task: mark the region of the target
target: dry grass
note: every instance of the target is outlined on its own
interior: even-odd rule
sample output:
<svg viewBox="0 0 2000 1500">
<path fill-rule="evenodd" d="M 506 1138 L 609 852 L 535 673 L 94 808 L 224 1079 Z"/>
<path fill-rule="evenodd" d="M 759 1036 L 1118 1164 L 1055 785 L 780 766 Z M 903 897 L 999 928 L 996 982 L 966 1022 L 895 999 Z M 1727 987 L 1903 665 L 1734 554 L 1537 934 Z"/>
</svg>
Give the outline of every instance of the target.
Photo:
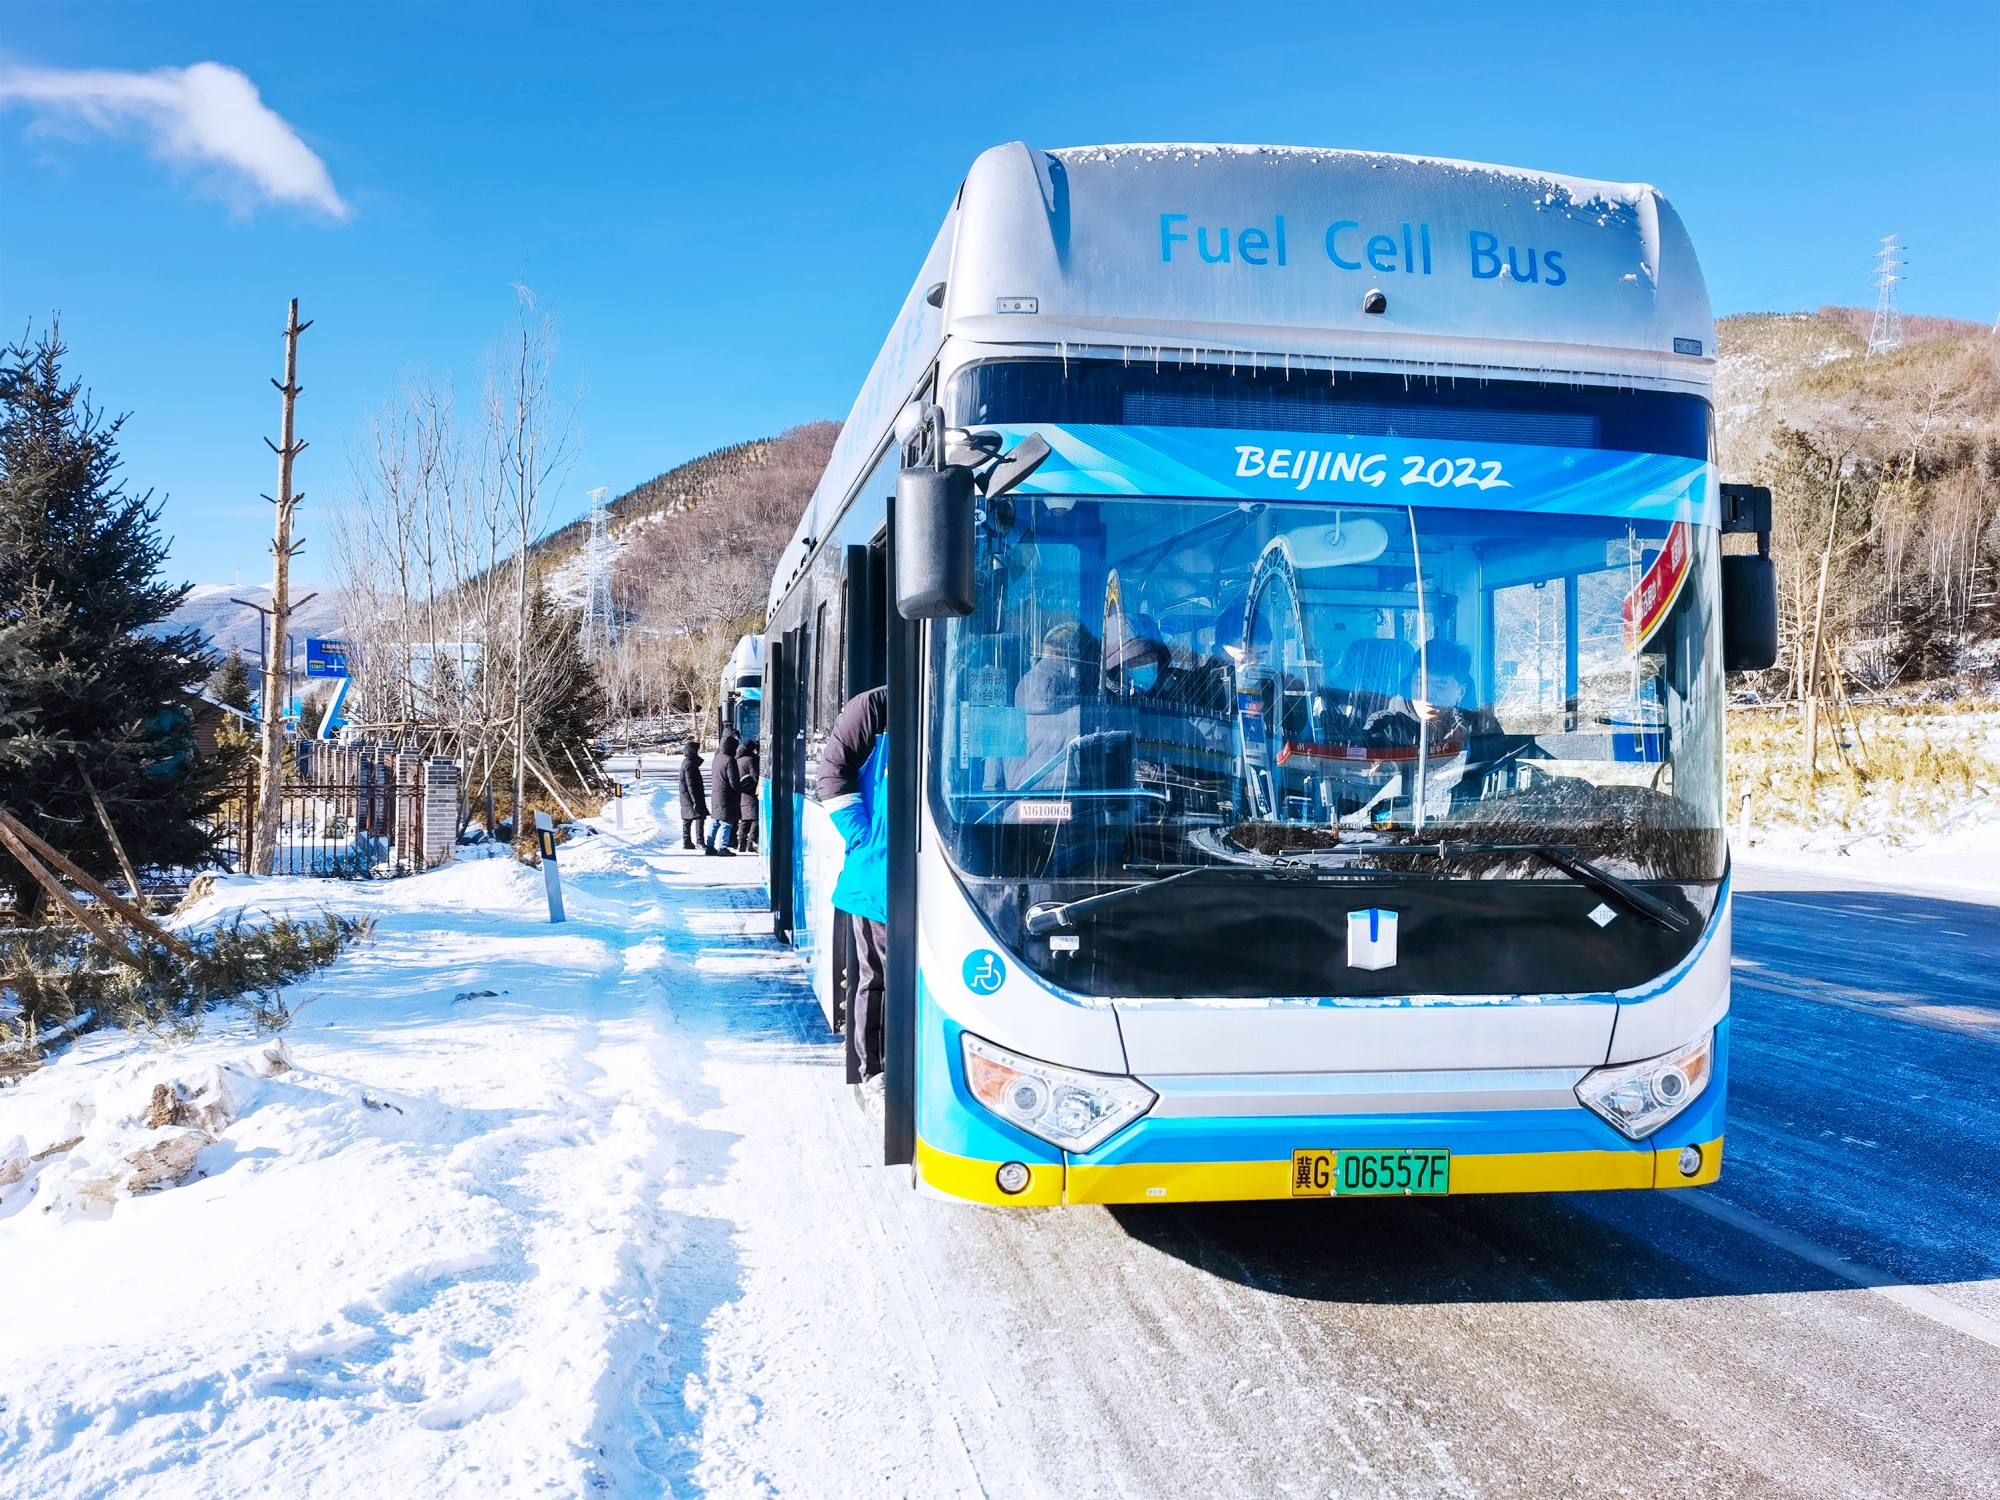
<svg viewBox="0 0 2000 1500">
<path fill-rule="evenodd" d="M 1945 711 L 1929 706 L 1873 706 L 1857 709 L 1858 730 L 1842 721 L 1837 732 L 1822 724 L 1817 780 L 1807 777 L 1802 763 L 1803 727 L 1797 710 L 1732 712 L 1728 725 L 1728 765 L 1733 815 L 1745 791 L 1751 795 L 1751 820 L 1757 829 L 1882 835 L 1893 847 L 1944 831 L 2000 799 L 2000 703 L 1960 703 Z"/>
</svg>

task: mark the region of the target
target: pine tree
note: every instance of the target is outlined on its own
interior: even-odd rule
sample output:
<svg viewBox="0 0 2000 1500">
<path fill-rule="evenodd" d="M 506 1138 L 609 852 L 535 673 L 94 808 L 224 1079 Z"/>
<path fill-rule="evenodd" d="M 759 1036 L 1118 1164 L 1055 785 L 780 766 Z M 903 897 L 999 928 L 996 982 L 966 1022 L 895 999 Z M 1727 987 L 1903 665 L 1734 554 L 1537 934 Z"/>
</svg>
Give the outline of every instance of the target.
<svg viewBox="0 0 2000 1500">
<path fill-rule="evenodd" d="M 211 680 L 210 691 L 217 701 L 246 713 L 251 709 L 254 691 L 249 674 L 238 649 L 232 648 L 220 668 Z"/>
<path fill-rule="evenodd" d="M 551 774 L 566 780 L 572 757 L 579 766 L 588 766 L 588 744 L 601 730 L 607 710 L 604 688 L 582 649 L 579 613 L 555 606 L 544 588 L 538 586 L 532 600 L 529 626 L 536 692 L 530 720 L 530 735 Z"/>
<path fill-rule="evenodd" d="M 252 709 L 255 688 L 239 650 L 232 648 L 228 656 L 210 680 L 209 693 L 217 701 L 248 715 Z M 234 714 L 224 716 L 217 732 L 218 743 L 233 757 L 248 757 L 254 752 L 257 743 L 254 724 Z"/>
<path fill-rule="evenodd" d="M 607 699 L 601 682 L 582 650 L 579 612 L 558 606 L 538 581 L 529 599 L 526 726 L 528 753 L 561 782 L 573 779 L 572 760 L 587 768 L 590 741 L 600 732 L 607 713 Z M 509 642 L 487 653 L 478 671 L 489 681 L 511 682 L 513 667 Z"/>
<path fill-rule="evenodd" d="M 195 697 L 217 665 L 195 630 L 158 630 L 188 592 L 157 577 L 167 549 L 150 495 L 129 496 L 116 476 L 118 420 L 105 421 L 61 368 L 66 350 L 53 326 L 38 341 L 0 348 L 0 660 L 0 803 L 75 862 L 100 877 L 111 877 L 117 864 L 85 785 L 95 785 L 131 858 L 139 865 L 195 866 L 212 858 L 213 840 L 204 822 L 231 770 L 228 756 L 201 757 L 193 734 Z M 24 914 L 39 912 L 44 892 L 11 857 L 0 853 L 0 875 Z"/>
</svg>

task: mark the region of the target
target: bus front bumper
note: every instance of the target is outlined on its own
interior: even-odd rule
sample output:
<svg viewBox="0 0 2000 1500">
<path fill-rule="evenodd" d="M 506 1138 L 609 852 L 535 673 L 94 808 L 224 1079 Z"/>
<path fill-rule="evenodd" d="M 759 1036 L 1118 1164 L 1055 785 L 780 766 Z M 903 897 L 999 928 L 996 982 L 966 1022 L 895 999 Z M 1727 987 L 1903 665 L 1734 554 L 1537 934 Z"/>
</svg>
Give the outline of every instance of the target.
<svg viewBox="0 0 2000 1500">
<path fill-rule="evenodd" d="M 1631 1142 L 1593 1113 L 1545 1088 L 1533 1108 L 1437 1109 L 1449 1101 L 1417 1089 L 1401 1102 L 1391 1096 L 1351 1100 L 1366 1112 L 1279 1113 L 1292 1099 L 1163 1086 L 1155 1110 L 1088 1154 L 1060 1153 L 996 1121 L 961 1091 L 950 1119 L 933 1115 L 918 1131 L 917 1176 L 928 1190 L 957 1199 L 1004 1206 L 1173 1203 L 1327 1196 L 1294 1192 L 1294 1151 L 1441 1149 L 1451 1152 L 1448 1191 L 1453 1195 L 1695 1187 L 1716 1181 L 1723 1161 L 1728 1023 L 1717 1028 L 1714 1072 L 1701 1096 L 1649 1139 Z"/>
</svg>

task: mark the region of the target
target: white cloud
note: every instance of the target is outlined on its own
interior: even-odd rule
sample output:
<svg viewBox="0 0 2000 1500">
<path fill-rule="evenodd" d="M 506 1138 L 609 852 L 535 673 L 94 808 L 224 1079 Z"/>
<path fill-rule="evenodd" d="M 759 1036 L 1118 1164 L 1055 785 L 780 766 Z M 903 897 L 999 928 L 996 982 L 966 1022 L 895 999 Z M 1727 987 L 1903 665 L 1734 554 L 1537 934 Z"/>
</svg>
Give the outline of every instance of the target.
<svg viewBox="0 0 2000 1500">
<path fill-rule="evenodd" d="M 19 104 L 34 109 L 45 123 L 72 122 L 115 134 L 143 134 L 153 154 L 169 163 L 211 171 L 239 197 L 246 186 L 265 199 L 309 207 L 340 221 L 352 217 L 352 210 L 336 191 L 324 164 L 281 117 L 264 105 L 254 84 L 241 71 L 212 62 L 200 62 L 184 69 L 164 68 L 147 73 L 23 68 L 0 69 L 0 104 Z"/>
</svg>

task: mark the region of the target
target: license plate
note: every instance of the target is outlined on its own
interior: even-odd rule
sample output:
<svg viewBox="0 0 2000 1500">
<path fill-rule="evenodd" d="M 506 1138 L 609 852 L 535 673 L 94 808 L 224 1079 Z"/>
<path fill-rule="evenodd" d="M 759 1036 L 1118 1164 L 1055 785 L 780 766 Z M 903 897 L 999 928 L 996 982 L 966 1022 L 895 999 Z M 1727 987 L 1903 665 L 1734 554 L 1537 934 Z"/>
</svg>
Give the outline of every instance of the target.
<svg viewBox="0 0 2000 1500">
<path fill-rule="evenodd" d="M 1446 1195 L 1449 1191 L 1450 1151 L 1434 1149 L 1296 1150 L 1293 1155 L 1291 1196 L 1419 1196 Z"/>
</svg>

